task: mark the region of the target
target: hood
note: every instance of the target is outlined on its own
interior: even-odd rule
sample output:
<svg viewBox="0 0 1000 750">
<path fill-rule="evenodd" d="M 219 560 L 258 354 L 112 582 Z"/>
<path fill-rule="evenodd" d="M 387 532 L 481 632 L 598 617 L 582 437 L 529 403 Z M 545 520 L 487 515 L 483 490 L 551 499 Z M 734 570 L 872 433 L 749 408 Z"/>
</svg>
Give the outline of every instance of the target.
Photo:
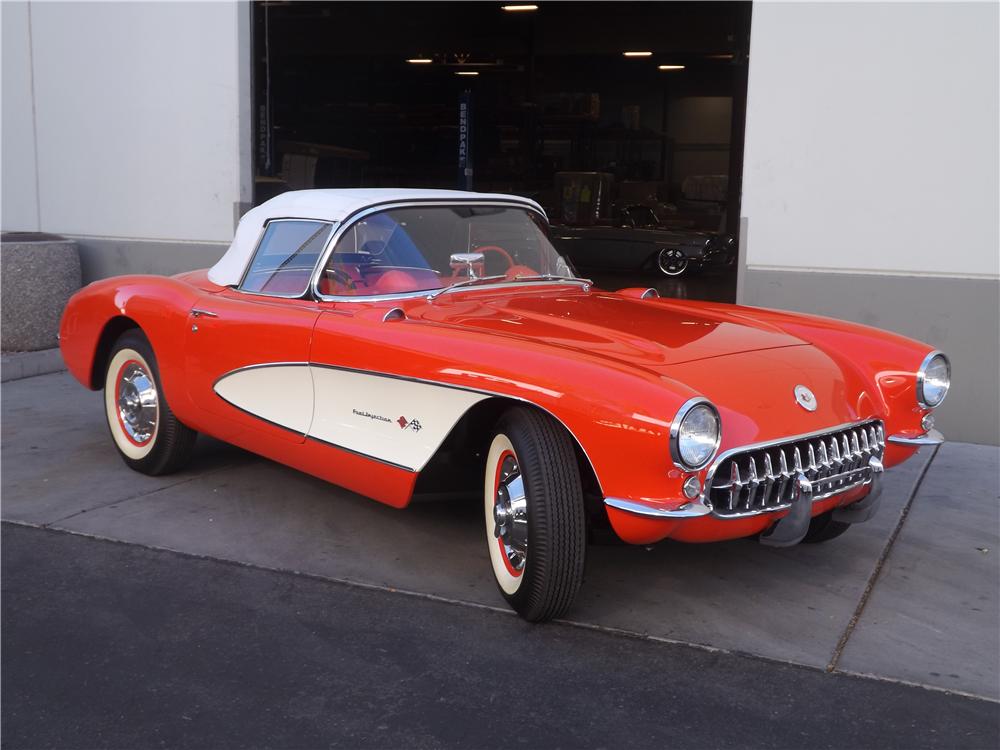
<svg viewBox="0 0 1000 750">
<path fill-rule="evenodd" d="M 669 299 L 641 300 L 604 292 L 532 290 L 532 293 L 512 293 L 501 296 L 468 293 L 442 296 L 411 316 L 427 322 L 478 330 L 580 351 L 651 369 L 745 352 L 804 345 L 808 343 L 773 326 L 717 310 L 697 310 Z"/>
</svg>

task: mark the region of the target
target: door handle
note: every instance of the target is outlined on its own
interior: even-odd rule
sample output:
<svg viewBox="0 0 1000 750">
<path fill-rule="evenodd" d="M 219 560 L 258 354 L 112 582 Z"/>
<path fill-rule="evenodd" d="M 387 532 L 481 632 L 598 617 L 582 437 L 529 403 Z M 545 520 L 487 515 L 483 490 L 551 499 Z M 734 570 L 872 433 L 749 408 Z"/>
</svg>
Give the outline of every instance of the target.
<svg viewBox="0 0 1000 750">
<path fill-rule="evenodd" d="M 196 318 L 201 317 L 211 317 L 215 318 L 219 317 L 217 313 L 207 310 L 195 308 L 191 310 L 192 316 Z"/>
</svg>

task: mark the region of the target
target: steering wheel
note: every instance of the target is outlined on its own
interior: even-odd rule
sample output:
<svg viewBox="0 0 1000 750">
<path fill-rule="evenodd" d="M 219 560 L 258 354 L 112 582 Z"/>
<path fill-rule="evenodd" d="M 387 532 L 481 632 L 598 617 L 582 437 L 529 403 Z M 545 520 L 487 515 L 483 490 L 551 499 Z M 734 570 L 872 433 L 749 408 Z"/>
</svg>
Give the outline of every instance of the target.
<svg viewBox="0 0 1000 750">
<path fill-rule="evenodd" d="M 516 265 L 516 263 L 512 256 L 502 247 L 495 245 L 486 245 L 475 249 L 474 252 L 484 253 L 491 252 L 501 255 L 508 265 L 508 270 Z"/>
<path fill-rule="evenodd" d="M 334 268 L 327 268 L 325 271 L 326 274 L 334 279 L 338 283 L 346 286 L 348 290 L 356 290 L 356 284 L 352 277 L 344 271 Z"/>
</svg>

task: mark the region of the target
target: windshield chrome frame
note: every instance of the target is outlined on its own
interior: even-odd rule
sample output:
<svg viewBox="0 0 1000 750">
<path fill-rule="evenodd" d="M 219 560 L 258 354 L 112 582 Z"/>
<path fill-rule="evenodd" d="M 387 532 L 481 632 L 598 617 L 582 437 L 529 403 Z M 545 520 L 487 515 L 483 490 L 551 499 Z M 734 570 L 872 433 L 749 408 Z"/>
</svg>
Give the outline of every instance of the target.
<svg viewBox="0 0 1000 750">
<path fill-rule="evenodd" d="M 316 300 L 324 302 L 373 302 L 385 300 L 395 300 L 425 297 L 445 290 L 449 287 L 373 295 L 325 295 L 320 293 L 319 286 L 320 277 L 339 239 L 363 219 L 373 214 L 400 208 L 423 207 L 475 206 L 490 207 L 519 208 L 533 213 L 541 218 L 547 229 L 549 225 L 546 214 L 535 206 L 512 197 L 510 200 L 493 199 L 485 200 L 470 199 L 424 200 L 400 201 L 373 205 L 358 211 L 342 220 L 332 234 L 315 267 L 308 289 Z M 521 286 L 538 283 L 529 281 L 520 282 L 513 281 L 495 284 L 464 287 L 470 290 L 480 290 Z M 563 282 L 552 280 L 553 284 L 569 282 L 584 283 L 580 280 L 567 277 Z"/>
</svg>

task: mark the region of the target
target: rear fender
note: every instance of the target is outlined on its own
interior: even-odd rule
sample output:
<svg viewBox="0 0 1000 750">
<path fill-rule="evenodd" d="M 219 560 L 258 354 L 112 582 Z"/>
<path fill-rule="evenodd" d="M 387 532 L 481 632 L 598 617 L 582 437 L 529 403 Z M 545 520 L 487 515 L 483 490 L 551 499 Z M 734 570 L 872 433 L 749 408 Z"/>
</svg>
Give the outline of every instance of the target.
<svg viewBox="0 0 1000 750">
<path fill-rule="evenodd" d="M 68 370 L 80 382 L 90 390 L 102 389 L 106 359 L 115 340 L 130 327 L 139 327 L 151 344 L 156 355 L 163 388 L 178 416 L 188 410 L 182 363 L 185 327 L 188 313 L 199 297 L 198 291 L 182 281 L 159 276 L 121 276 L 92 283 L 72 296 L 63 313 L 60 325 L 60 349 Z"/>
</svg>

